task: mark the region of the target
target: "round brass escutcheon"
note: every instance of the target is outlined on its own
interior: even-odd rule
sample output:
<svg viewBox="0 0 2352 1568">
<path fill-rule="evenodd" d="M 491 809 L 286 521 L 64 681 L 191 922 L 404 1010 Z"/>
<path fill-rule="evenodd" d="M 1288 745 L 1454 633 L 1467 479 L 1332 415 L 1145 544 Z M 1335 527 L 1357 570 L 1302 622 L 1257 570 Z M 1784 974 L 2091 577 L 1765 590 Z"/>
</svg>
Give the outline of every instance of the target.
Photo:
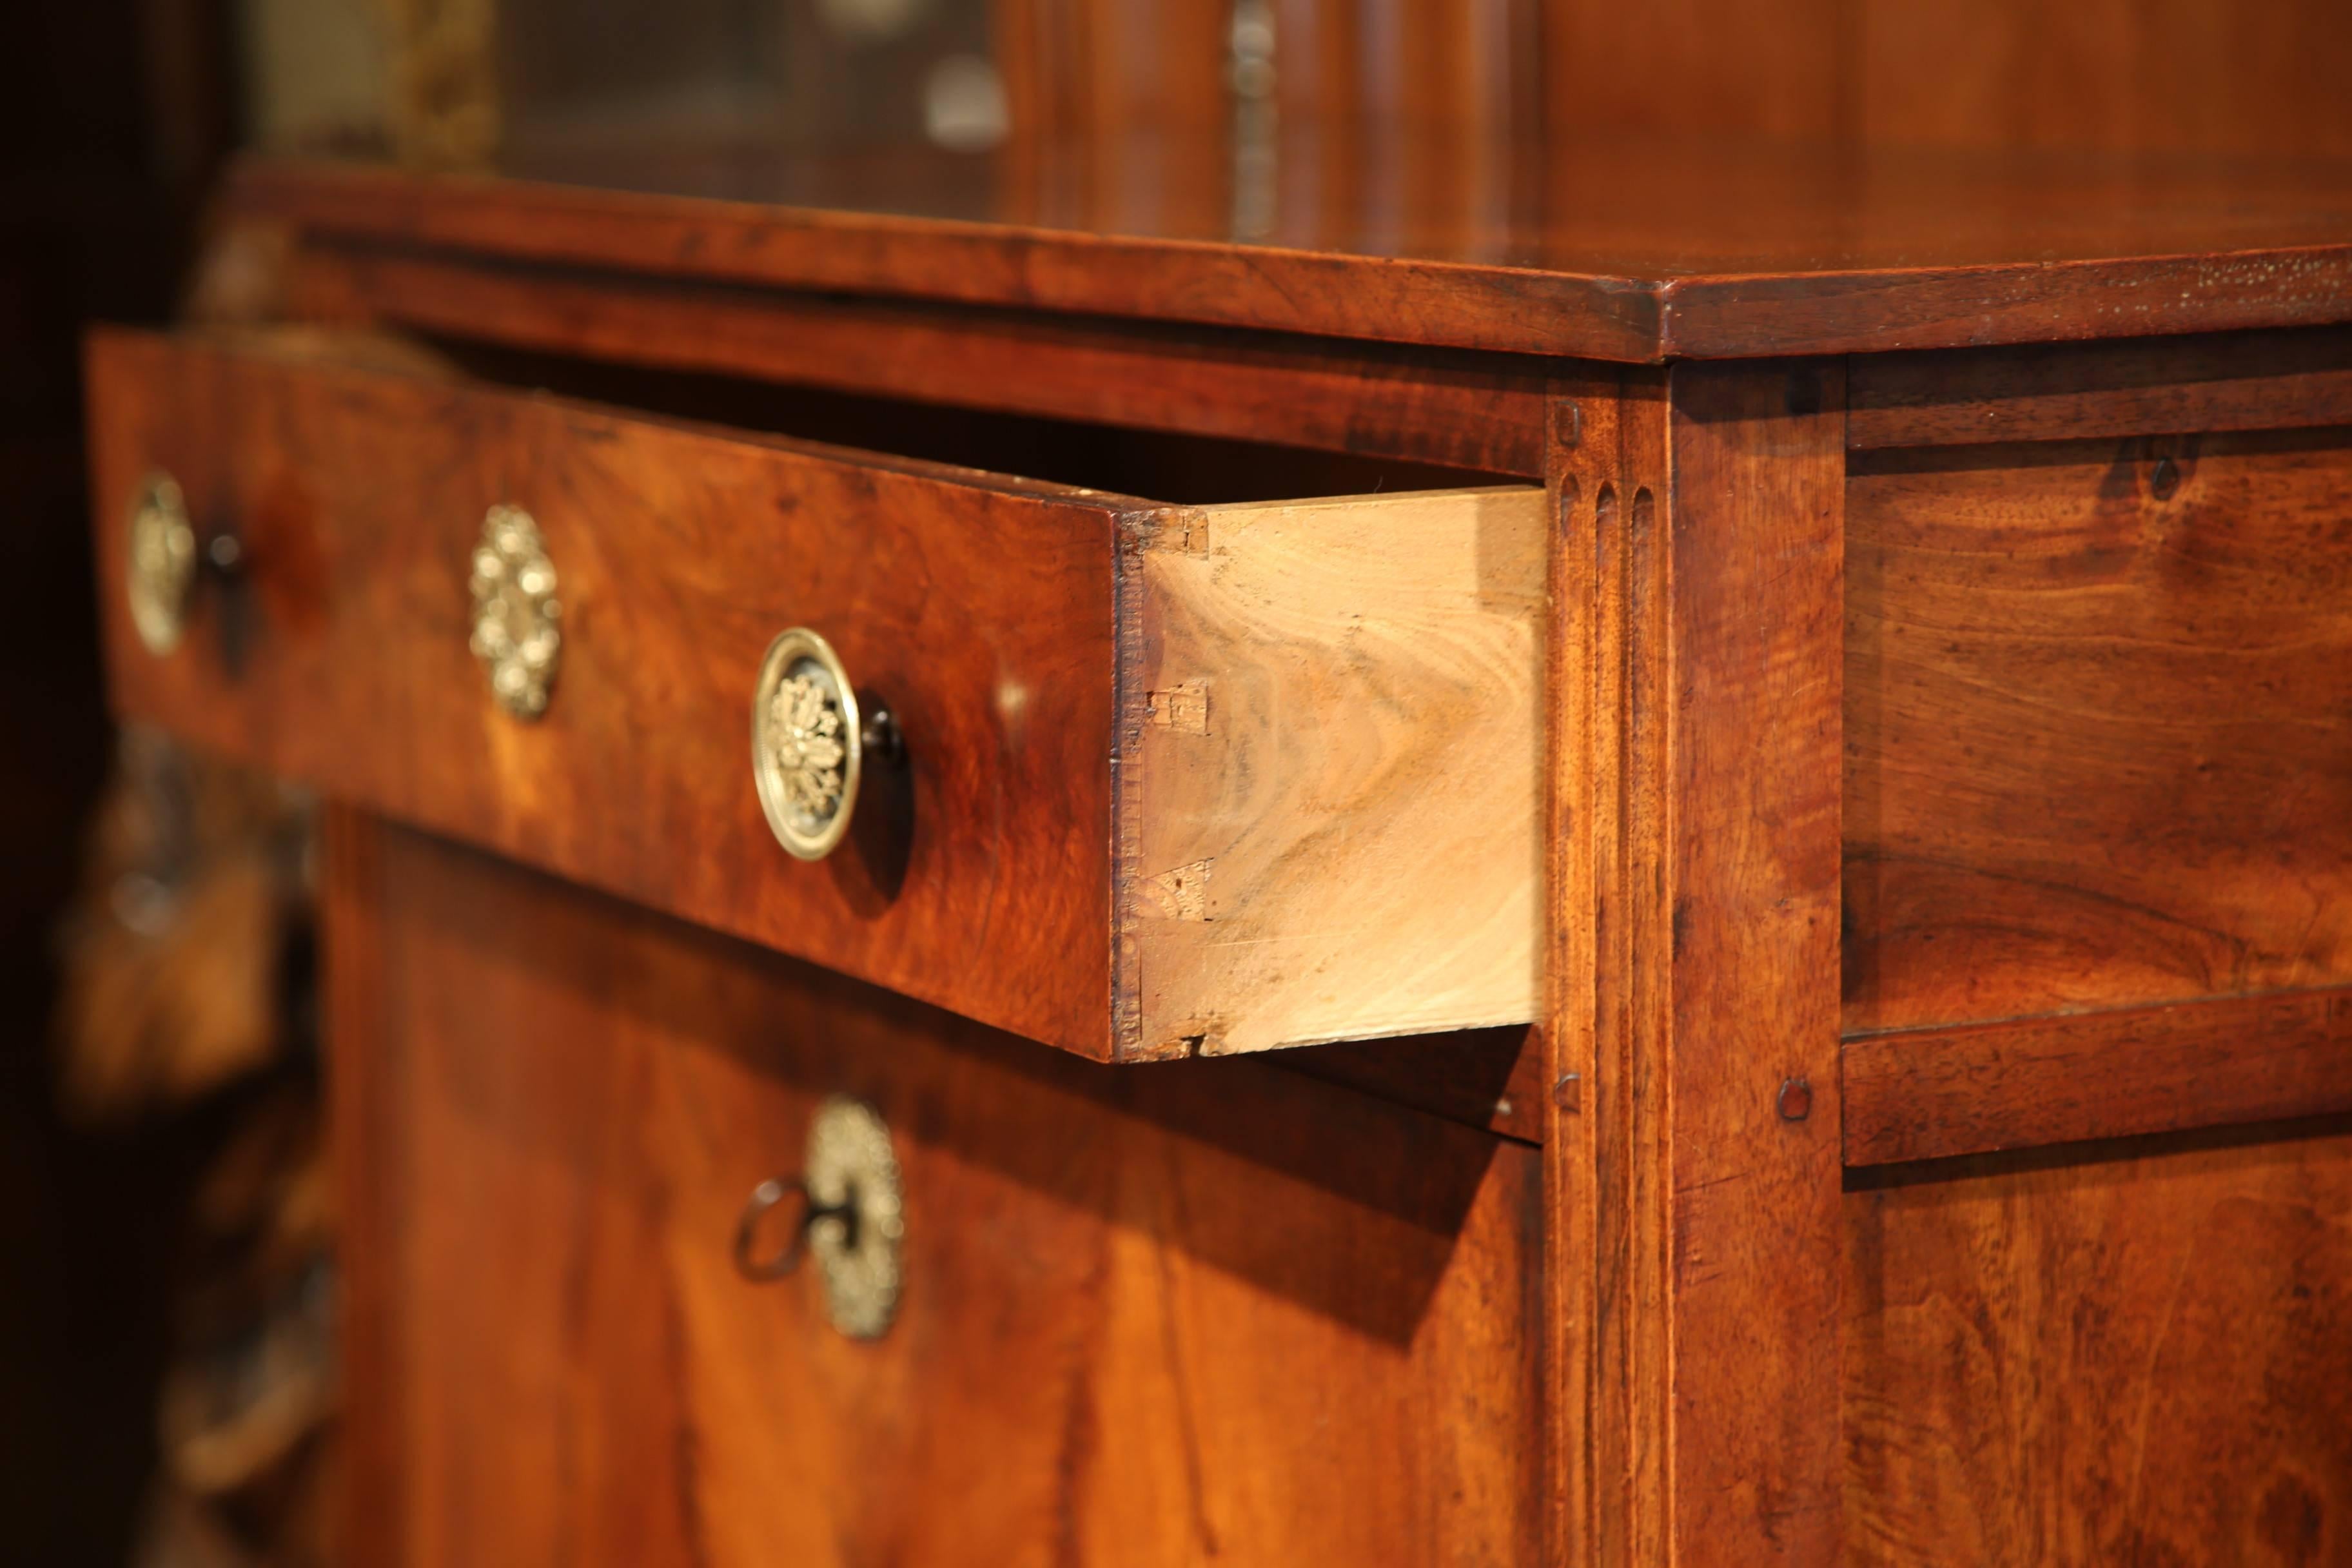
<svg viewBox="0 0 2352 1568">
<path fill-rule="evenodd" d="M 864 744 L 856 694 L 837 656 L 824 638 L 808 628 L 793 627 L 777 636 L 766 652 L 756 684 L 751 717 L 754 784 L 766 818 L 778 841 L 797 858 L 822 859 L 840 843 L 849 826 L 864 767 Z"/>
<path fill-rule="evenodd" d="M 562 650 L 561 609 L 555 570 L 535 521 L 520 508 L 500 504 L 488 509 L 471 561 L 472 631 L 468 645 L 485 669 L 493 696 L 510 715 L 524 721 L 538 719 L 548 707 Z"/>
<path fill-rule="evenodd" d="M 127 527 L 126 593 L 134 627 L 149 652 L 160 656 L 172 652 L 181 640 L 197 570 L 197 544 L 180 486 L 167 474 L 158 471 L 143 480 L 133 502 Z"/>
<path fill-rule="evenodd" d="M 793 1274 L 805 1258 L 815 1258 L 825 1290 L 829 1320 L 839 1331 L 853 1338 L 874 1339 L 885 1332 L 894 1318 L 901 1286 L 900 1248 L 904 1229 L 900 1175 L 887 1126 L 873 1109 L 849 1097 L 835 1095 L 824 1101 L 812 1123 L 802 1176 L 771 1178 L 756 1186 L 739 1219 L 732 1247 L 735 1267 L 746 1280 L 763 1284 Z"/>
<path fill-rule="evenodd" d="M 875 1339 L 886 1331 L 895 1316 L 902 1281 L 900 1248 L 905 1228 L 900 1175 L 887 1125 L 874 1110 L 855 1099 L 835 1095 L 825 1100 L 811 1126 L 803 1175 L 810 1208 L 806 1244 L 822 1274 L 831 1321 L 839 1331 L 855 1339 Z"/>
</svg>

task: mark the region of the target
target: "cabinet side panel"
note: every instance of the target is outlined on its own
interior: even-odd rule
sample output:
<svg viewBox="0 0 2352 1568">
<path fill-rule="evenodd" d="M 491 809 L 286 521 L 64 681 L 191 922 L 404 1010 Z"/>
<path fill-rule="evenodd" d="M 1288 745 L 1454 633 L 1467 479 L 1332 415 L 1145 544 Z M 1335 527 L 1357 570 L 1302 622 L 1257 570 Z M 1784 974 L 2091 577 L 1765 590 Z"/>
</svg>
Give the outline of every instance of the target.
<svg viewBox="0 0 2352 1568">
<path fill-rule="evenodd" d="M 2248 1145 L 2201 1134 L 2201 1145 L 2119 1158 L 1989 1157 L 1881 1178 L 1848 1194 L 1844 1359 L 1849 1561 L 1858 1565 L 2335 1563 L 2352 1558 L 2352 1127 L 2340 1121 L 2325 1135 Z"/>
<path fill-rule="evenodd" d="M 1856 457 L 1848 492 L 1843 1026 L 1850 1031 L 1882 1030 L 2341 984 L 2352 979 L 2352 431 L 2336 429 L 1881 452 Z"/>
</svg>

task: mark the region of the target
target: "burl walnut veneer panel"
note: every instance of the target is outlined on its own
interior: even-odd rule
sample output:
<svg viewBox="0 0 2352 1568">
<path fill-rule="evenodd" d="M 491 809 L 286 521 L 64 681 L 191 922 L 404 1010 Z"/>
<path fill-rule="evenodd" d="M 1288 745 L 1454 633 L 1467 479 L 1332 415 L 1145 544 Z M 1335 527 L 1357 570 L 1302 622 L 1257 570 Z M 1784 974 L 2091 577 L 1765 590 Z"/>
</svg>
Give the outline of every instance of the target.
<svg viewBox="0 0 2352 1568">
<path fill-rule="evenodd" d="M 1846 1201 L 1845 1376 L 1847 1561 L 1860 1568 L 2198 1568 L 2209 1564 L 2323 1565 L 2352 1557 L 2352 1138 L 2341 1121 L 2327 1134 L 2269 1142 L 2204 1141 L 2201 1147 L 2080 1160 L 1996 1155 L 1850 1192 Z"/>
<path fill-rule="evenodd" d="M 461 848 L 342 814 L 333 825 L 327 949 L 341 1136 L 352 1139 L 354 1439 L 373 1464 L 355 1478 L 371 1565 L 549 1563 L 637 1568 L 890 1563 L 1531 1563 L 1538 1556 L 1538 1151 L 1253 1060 L 1118 1070 L 1088 1064 Z M 905 1285 L 896 1322 L 871 1343 L 835 1333 L 813 1277 L 751 1285 L 730 1264 L 730 1234 L 754 1183 L 795 1169 L 814 1108 L 844 1091 L 871 1102 L 891 1127 L 905 1181 Z"/>
<path fill-rule="evenodd" d="M 1876 1030 L 2338 984 L 2352 978 L 2352 433 L 2326 430 L 1977 447 L 1857 455 L 1847 492 L 1844 1028 Z"/>
</svg>

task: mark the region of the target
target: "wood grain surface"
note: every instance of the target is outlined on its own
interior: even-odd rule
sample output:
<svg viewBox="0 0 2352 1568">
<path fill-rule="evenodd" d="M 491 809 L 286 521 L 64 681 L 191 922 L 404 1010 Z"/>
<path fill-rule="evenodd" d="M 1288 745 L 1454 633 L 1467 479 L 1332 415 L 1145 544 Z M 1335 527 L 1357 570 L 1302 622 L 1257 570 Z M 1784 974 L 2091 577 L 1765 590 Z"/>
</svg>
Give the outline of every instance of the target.
<svg viewBox="0 0 2352 1568">
<path fill-rule="evenodd" d="M 416 175 L 357 165 L 276 161 L 247 164 L 230 198 L 237 212 L 279 218 L 312 234 L 651 275 L 1615 361 L 1868 352 L 2339 323 L 2352 320 L 2352 193 L 2325 166 L 1774 146 L 1749 141 L 1608 141 L 1574 158 L 1546 157 L 1541 141 L 1495 147 L 1496 125 L 1431 123 L 1404 135 L 1320 147 L 1313 125 L 1284 126 L 1273 149 L 1324 168 L 1332 197 L 1275 210 L 1256 243 L 1235 244 L 1227 137 L 1174 128 L 989 164 L 919 151 L 822 159 L 735 146 L 700 159 L 621 145 L 496 177 Z M 1509 204 L 1476 204 L 1460 178 L 1402 179 L 1407 169 L 1494 168 L 1493 187 L 1525 193 Z"/>
<path fill-rule="evenodd" d="M 1839 786 L 1844 393 L 1842 364 L 1801 363 L 1677 367 L 1671 381 L 1667 684 L 1650 698 L 1670 705 L 1661 779 L 1668 903 L 1643 962 L 1661 981 L 1666 1034 L 1642 1043 L 1643 1068 L 1665 1075 L 1674 1425 L 1672 1523 L 1676 1561 L 1688 1566 L 1833 1561 L 1841 1534 L 1834 1425 L 1839 1316 L 1837 1011 Z"/>
<path fill-rule="evenodd" d="M 387 832 L 370 884 L 350 881 L 330 907 L 331 976 L 375 976 L 363 1007 L 338 1003 L 337 1074 L 369 1086 L 374 1119 L 352 1246 L 373 1261 L 364 1321 L 393 1326 L 389 1360 L 350 1417 L 362 1440 L 397 1454 L 387 1473 L 405 1539 L 378 1562 L 685 1565 L 976 1563 L 1527 1563 L 1537 1557 L 1536 1152 L 1256 1061 L 1195 1062 L 1120 1072 L 1086 1063 L 415 834 Z M 830 1328 L 814 1279 L 753 1286 L 732 1269 L 728 1239 L 753 1184 L 794 1169 L 817 1101 L 853 1093 L 885 1116 L 904 1173 L 906 1286 L 898 1319 L 878 1342 L 852 1342 Z"/>
<path fill-rule="evenodd" d="M 2178 339 L 1857 356 L 1850 366 L 1849 447 L 1855 449 L 2297 428 L 2352 424 L 2352 332 L 2324 330 L 2197 335 Z"/>
<path fill-rule="evenodd" d="M 1541 1142 L 1547 1134 L 1549 1080 L 1546 1071 L 1548 1054 L 1539 1029 L 1520 1026 L 1488 1029 L 1454 1031 L 1437 1036 L 1337 1044 L 1267 1057 L 1274 1064 L 1420 1109 L 1431 1114 L 1480 1127 L 1528 1142 Z"/>
<path fill-rule="evenodd" d="M 1843 1527 L 1837 1420 L 1842 1243 L 1835 991 L 1838 895 L 1841 564 L 1844 455 L 1843 367 L 1831 362 L 1764 363 L 1628 377 L 1612 389 L 1563 384 L 1553 423 L 1561 534 L 1554 579 L 1552 957 L 1547 1035 L 1558 1037 L 1549 1164 L 1554 1316 L 1555 1542 L 1568 1561 L 1606 1565 L 1833 1563 Z"/>
<path fill-rule="evenodd" d="M 2352 989 L 2336 987 L 1847 1037 L 1842 1052 L 1844 1156 L 1850 1166 L 1926 1159 L 2096 1139 L 2352 1112 Z"/>
<path fill-rule="evenodd" d="M 338 1244 L 337 1394 L 341 1411 L 362 1414 L 339 1424 L 334 1538 L 350 1568 L 394 1568 L 406 1561 L 406 1520 L 399 1487 L 405 1402 L 395 1237 L 402 1225 L 399 1085 L 378 1042 L 403 999 L 387 987 L 382 829 L 373 817 L 331 802 L 322 812 L 320 836 L 320 1031 Z"/>
<path fill-rule="evenodd" d="M 2084 1568 L 2110 1564 L 2334 1564 L 2352 1557 L 2352 1127 L 2339 1120 L 2326 1134 L 2252 1142 L 2210 1138 L 2167 1152 L 2116 1147 L 2084 1159 L 1980 1158 L 1867 1183 L 1846 1198 L 1846 1561 L 1891 1568 Z"/>
<path fill-rule="evenodd" d="M 2352 437 L 2335 431 L 1982 447 L 1857 458 L 1848 489 L 1845 1025 L 1858 1032 L 2325 984 L 2352 979 Z"/>
<path fill-rule="evenodd" d="M 1226 1054 L 1281 1045 L 1528 1022 L 1537 1010 L 1540 643 L 1547 533 L 1543 491 L 1528 487 L 1202 509 L 1145 536 L 1135 579 L 1141 604 L 1137 682 L 1125 694 L 1139 731 L 1118 800 L 1127 900 L 1120 953 L 1134 964 L 1139 1050 L 1156 1054 Z"/>
<path fill-rule="evenodd" d="M 201 530 L 237 529 L 251 565 L 241 668 L 232 674 L 220 654 L 221 602 L 203 600 L 181 652 L 159 660 L 137 644 L 118 591 L 102 595 L 115 702 L 198 742 L 382 811 L 1078 1050 L 1107 1053 L 1112 542 L 1120 502 L 995 479 L 616 416 L 587 406 L 303 359 L 125 334 L 101 337 L 91 358 L 100 582 L 113 590 L 132 487 L 156 466 L 177 476 Z M 843 851 L 817 865 L 791 860 L 771 837 L 751 785 L 746 734 L 758 662 L 776 632 L 808 622 L 832 637 L 856 680 L 888 701 L 908 734 L 913 810 L 877 788 Z M 545 719 L 522 725 L 498 708 L 469 647 L 468 563 L 488 505 L 521 504 L 545 534 L 564 605 L 562 668 Z M 1031 695 L 1010 718 L 996 699 L 1009 681 Z"/>
<path fill-rule="evenodd" d="M 625 277 L 578 268 L 520 268 L 456 253 L 321 241 L 304 250 L 291 278 L 299 309 L 448 336 L 668 368 L 708 371 L 993 410 L 1321 447 L 1535 477 L 1541 476 L 1542 370 L 1514 357 L 1125 321 L 1041 316 L 1003 310 Z"/>
</svg>

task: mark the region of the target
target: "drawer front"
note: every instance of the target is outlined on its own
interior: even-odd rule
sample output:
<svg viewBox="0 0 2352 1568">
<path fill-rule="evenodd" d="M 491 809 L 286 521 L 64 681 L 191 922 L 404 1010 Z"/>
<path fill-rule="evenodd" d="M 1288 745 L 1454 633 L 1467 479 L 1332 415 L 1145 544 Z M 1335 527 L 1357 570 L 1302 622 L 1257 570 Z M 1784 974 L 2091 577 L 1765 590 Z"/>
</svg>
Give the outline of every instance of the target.
<svg viewBox="0 0 2352 1568">
<path fill-rule="evenodd" d="M 351 1224 L 351 1399 L 367 1540 L 386 1563 L 782 1564 L 1522 1563 L 1539 1559 L 1538 1152 L 1255 1061 L 1200 1061 L 1129 1073 L 1056 1057 L 929 1009 L 425 838 L 341 818 L 331 844 L 330 991 Z M 753 1285 L 730 1262 L 730 1235 L 755 1183 L 795 1170 L 819 1103 L 844 1093 L 872 1106 L 889 1127 L 903 1184 L 903 1287 L 887 1330 L 868 1341 L 836 1332 L 814 1270 Z"/>
<path fill-rule="evenodd" d="M 577 405 L 303 357 L 121 333 L 97 339 L 91 353 L 99 565 L 113 692 L 121 711 L 404 819 L 1042 1039 L 1100 1056 L 1108 1032 L 1115 504 L 1037 487 L 622 416 Z M 749 735 L 755 682 L 770 639 L 798 624 L 827 637 L 856 685 L 885 700 L 908 740 L 904 775 L 871 768 L 846 842 L 822 862 L 795 861 L 770 833 L 752 784 Z M 469 568 L 488 508 L 518 505 L 535 519 L 558 579 L 562 645 L 551 701 L 535 721 L 505 711 L 473 651 Z M 125 604 L 125 521 L 153 470 L 176 479 L 199 537 L 234 529 L 243 547 L 243 583 L 197 589 L 182 645 L 160 658 L 143 646 Z"/>
</svg>

